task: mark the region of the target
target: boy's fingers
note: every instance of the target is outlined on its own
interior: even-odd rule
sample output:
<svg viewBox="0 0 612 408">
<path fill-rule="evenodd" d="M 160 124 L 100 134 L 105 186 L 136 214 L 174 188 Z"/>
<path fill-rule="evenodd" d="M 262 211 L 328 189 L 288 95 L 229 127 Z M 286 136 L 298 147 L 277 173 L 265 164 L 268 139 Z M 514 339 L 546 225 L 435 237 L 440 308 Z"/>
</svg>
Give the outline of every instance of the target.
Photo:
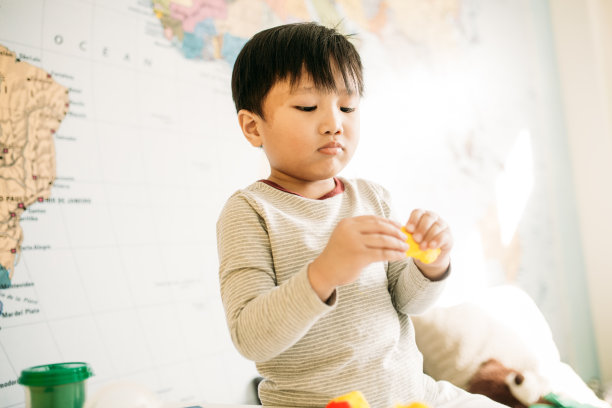
<svg viewBox="0 0 612 408">
<path fill-rule="evenodd" d="M 420 245 L 425 247 L 436 248 L 441 246 L 441 239 L 443 238 L 443 234 L 448 230 L 448 225 L 444 222 L 442 220 L 438 219 L 431 225 L 429 229 L 425 234 Z"/>
<path fill-rule="evenodd" d="M 417 227 L 418 224 L 422 216 L 425 212 L 424 210 L 420 209 L 416 209 L 412 211 L 408 221 L 406 225 L 406 229 L 409 233 L 413 233 Z"/>
<path fill-rule="evenodd" d="M 393 236 L 401 240 L 406 239 L 402 231 L 401 233 L 401 225 L 394 221 L 382 217 L 368 216 L 362 220 L 364 221 L 359 231 L 364 234 L 384 234 Z"/>
<path fill-rule="evenodd" d="M 422 214 L 413 234 L 413 237 L 416 242 L 419 243 L 424 240 L 427 234 L 434 224 L 434 223 L 438 221 L 439 217 L 435 213 L 427 211 Z"/>
<path fill-rule="evenodd" d="M 443 250 L 448 249 L 446 248 L 452 247 L 453 239 L 449 229 L 445 228 L 438 234 L 433 237 L 429 242 L 429 248 L 439 248 Z"/>
<path fill-rule="evenodd" d="M 436 223 L 434 223 L 429 230 L 425 235 L 421 243 L 420 242 L 420 247 L 423 249 L 440 247 L 444 234 L 444 230 L 441 226 Z"/>
<path fill-rule="evenodd" d="M 377 261 L 395 261 L 400 260 L 406 258 L 406 254 L 405 251 L 400 251 L 391 249 L 383 248 L 370 248 L 371 254 L 373 259 Z"/>
<path fill-rule="evenodd" d="M 436 220 L 440 217 L 434 212 L 421 209 L 416 209 L 412 211 L 408 221 L 406 225 L 406 229 L 410 232 L 414 232 L 419 229 L 419 225 L 422 223 L 423 219 L 432 219 Z"/>
<path fill-rule="evenodd" d="M 407 251 L 409 247 L 407 243 L 402 240 L 392 236 L 383 234 L 369 234 L 364 237 L 364 243 L 367 248 L 372 249 L 386 249 L 403 252 Z"/>
<path fill-rule="evenodd" d="M 375 224 L 382 225 L 389 225 L 393 226 L 397 228 L 401 228 L 401 225 L 397 222 L 393 220 L 383 217 L 377 216 L 371 215 L 373 216 L 366 216 L 368 221 L 369 221 Z"/>
</svg>

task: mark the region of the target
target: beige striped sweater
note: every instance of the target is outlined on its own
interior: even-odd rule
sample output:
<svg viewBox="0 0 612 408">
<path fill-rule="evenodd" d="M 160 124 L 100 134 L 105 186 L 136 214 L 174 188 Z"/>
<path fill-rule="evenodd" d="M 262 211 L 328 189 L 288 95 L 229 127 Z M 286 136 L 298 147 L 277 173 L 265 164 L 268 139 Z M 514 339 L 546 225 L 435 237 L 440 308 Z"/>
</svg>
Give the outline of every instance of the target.
<svg viewBox="0 0 612 408">
<path fill-rule="evenodd" d="M 345 192 L 323 200 L 313 200 L 279 190 L 264 183 L 257 182 L 231 196 L 221 213 L 217 225 L 218 250 L 220 265 L 220 287 L 231 337 L 238 351 L 247 358 L 256 362 L 257 369 L 266 380 L 260 384 L 259 394 L 264 406 L 323 407 L 332 398 L 354 390 L 360 390 L 373 408 L 389 408 L 398 403 L 425 399 L 435 394 L 435 383 L 423 374 L 422 357 L 415 344 L 414 331 L 409 315 L 422 312 L 435 301 L 442 289 L 443 282 L 431 282 L 422 275 L 410 258 L 399 262 L 380 262 L 369 265 L 355 282 L 338 288 L 332 306 L 322 302 L 311 287 L 307 277 L 307 266 L 323 249 L 337 223 L 343 218 L 369 214 L 393 218 L 388 193 L 381 187 L 368 181 L 343 179 Z"/>
</svg>

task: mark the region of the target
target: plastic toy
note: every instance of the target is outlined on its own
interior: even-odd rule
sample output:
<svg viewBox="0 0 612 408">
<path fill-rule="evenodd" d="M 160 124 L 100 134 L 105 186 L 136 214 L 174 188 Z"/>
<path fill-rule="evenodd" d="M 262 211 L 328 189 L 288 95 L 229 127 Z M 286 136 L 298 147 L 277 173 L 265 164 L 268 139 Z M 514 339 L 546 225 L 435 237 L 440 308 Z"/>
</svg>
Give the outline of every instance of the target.
<svg viewBox="0 0 612 408">
<path fill-rule="evenodd" d="M 405 227 L 401 227 L 401 231 L 407 235 L 406 243 L 409 245 L 409 249 L 406 251 L 406 255 L 413 258 L 417 259 L 426 264 L 434 262 L 440 254 L 441 250 L 440 248 L 426 249 L 428 250 L 421 250 L 418 244 L 413 240 L 412 234 L 408 233 Z"/>
<path fill-rule="evenodd" d="M 326 406 L 326 408 L 371 408 L 363 395 L 360 391 L 354 391 L 335 398 L 330 401 Z M 396 405 L 395 408 L 429 408 L 426 404 L 419 402 L 414 402 L 407 405 Z"/>
<path fill-rule="evenodd" d="M 335 398 L 330 401 L 326 406 L 326 408 L 371 408 L 363 395 L 360 391 L 354 391 Z"/>
<path fill-rule="evenodd" d="M 419 402 L 414 402 L 407 405 L 396 405 L 395 408 L 429 408 L 429 406 L 423 403 Z"/>
</svg>

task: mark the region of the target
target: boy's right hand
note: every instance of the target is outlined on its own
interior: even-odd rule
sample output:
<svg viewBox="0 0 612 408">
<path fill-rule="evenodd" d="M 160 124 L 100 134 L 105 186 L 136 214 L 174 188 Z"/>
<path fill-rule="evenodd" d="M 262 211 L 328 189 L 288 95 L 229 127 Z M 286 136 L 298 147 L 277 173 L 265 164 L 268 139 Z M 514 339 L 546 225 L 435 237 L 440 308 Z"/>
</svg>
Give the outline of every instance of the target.
<svg viewBox="0 0 612 408">
<path fill-rule="evenodd" d="M 405 241 L 406 235 L 400 230 L 401 225 L 385 218 L 372 215 L 342 219 L 332 233 L 326 246 L 322 252 L 309 266 L 308 275 L 311 286 L 324 302 L 328 300 L 337 286 L 348 284 L 356 280 L 363 268 L 374 262 L 400 260 L 406 257 L 405 251 L 409 248 Z"/>
</svg>

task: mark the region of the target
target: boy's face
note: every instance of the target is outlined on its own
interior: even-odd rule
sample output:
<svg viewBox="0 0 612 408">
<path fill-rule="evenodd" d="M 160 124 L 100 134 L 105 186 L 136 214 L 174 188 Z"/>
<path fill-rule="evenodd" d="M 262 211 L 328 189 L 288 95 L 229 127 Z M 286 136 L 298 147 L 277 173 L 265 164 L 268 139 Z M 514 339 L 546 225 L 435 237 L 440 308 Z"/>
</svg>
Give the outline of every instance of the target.
<svg viewBox="0 0 612 408">
<path fill-rule="evenodd" d="M 358 143 L 360 122 L 358 108 L 360 100 L 358 92 L 348 93 L 339 70 L 335 69 L 336 92 L 315 88 L 314 83 L 308 74 L 304 72 L 296 87 L 291 88 L 289 80 L 277 82 L 271 89 L 264 100 L 263 109 L 265 120 L 260 118 L 258 127 L 259 139 L 256 143 L 262 144 L 271 168 L 270 180 L 301 183 L 328 179 L 338 174 L 348 163 L 352 157 Z"/>
</svg>

